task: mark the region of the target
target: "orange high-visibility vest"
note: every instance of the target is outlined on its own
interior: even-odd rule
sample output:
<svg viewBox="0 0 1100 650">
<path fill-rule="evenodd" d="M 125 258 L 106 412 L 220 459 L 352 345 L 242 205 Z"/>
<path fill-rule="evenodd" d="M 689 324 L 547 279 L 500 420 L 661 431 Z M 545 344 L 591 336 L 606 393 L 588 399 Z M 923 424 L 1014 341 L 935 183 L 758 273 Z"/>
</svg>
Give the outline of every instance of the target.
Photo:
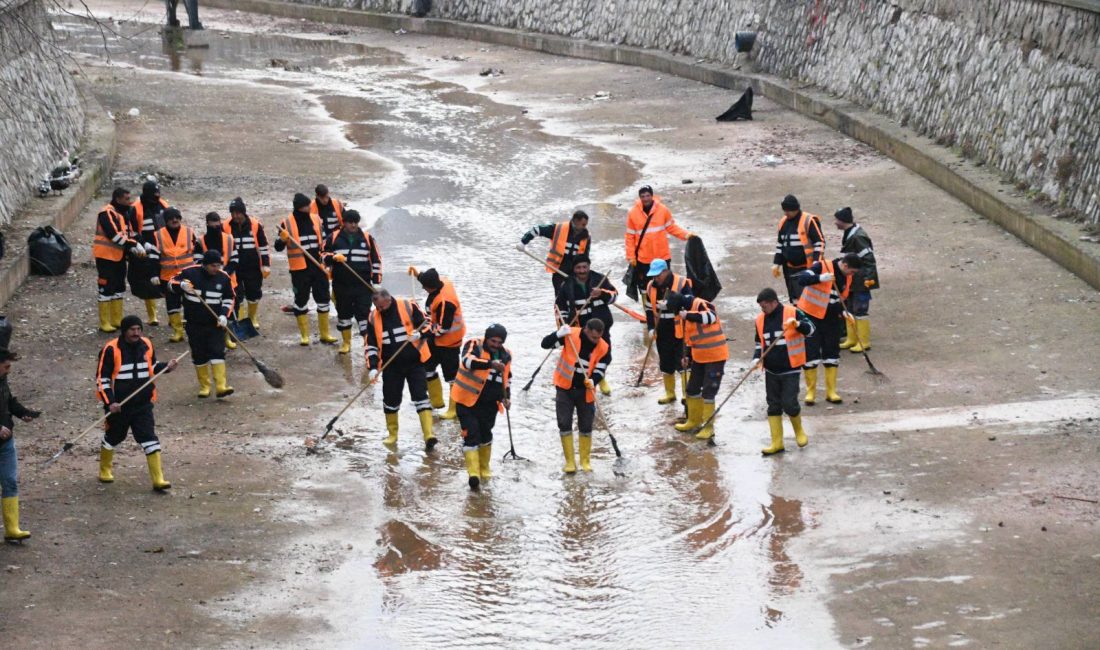
<svg viewBox="0 0 1100 650">
<path fill-rule="evenodd" d="M 546 259 L 546 270 L 552 273 L 559 269 L 568 274 L 572 273 L 572 269 L 564 269 L 560 267 L 564 261 L 566 248 L 568 241 L 568 234 L 570 226 L 570 221 L 559 223 L 555 225 L 550 247 Z M 587 252 L 589 239 L 585 238 L 578 243 L 576 254 L 579 255 Z"/>
<path fill-rule="evenodd" d="M 98 217 L 92 249 L 93 257 L 97 259 L 103 259 L 117 262 L 123 259 L 125 251 L 125 246 L 119 244 L 109 238 L 100 226 Z M 109 202 L 103 209 L 115 227 L 116 232 L 129 239 L 130 233 L 126 218 L 113 207 Z"/>
<path fill-rule="evenodd" d="M 231 234 L 224 233 L 224 224 L 221 234 L 221 251 L 223 262 L 223 272 L 225 265 L 229 264 L 234 248 L 234 240 Z M 200 253 L 204 253 L 208 248 L 205 237 L 198 237 L 198 245 Z M 232 288 L 235 290 L 237 286 L 237 282 L 236 273 L 227 273 L 230 279 Z M 202 264 L 201 260 L 197 263 Z"/>
<path fill-rule="evenodd" d="M 123 368 L 122 357 L 117 338 L 112 339 L 106 343 L 101 353 L 97 371 L 97 379 L 100 383 L 97 388 L 97 397 L 103 404 L 108 404 L 105 388 L 113 388 L 115 380 L 145 380 L 151 377 L 154 371 L 153 352 L 153 345 L 150 339 L 146 337 L 141 337 L 141 341 L 145 344 L 146 348 L 143 362 L 138 362 L 126 365 L 129 367 Z M 108 353 L 112 354 L 114 363 L 110 379 L 108 380 L 102 376 L 103 363 Z M 157 396 L 155 384 L 153 384 L 151 402 L 156 402 Z"/>
<path fill-rule="evenodd" d="M 648 228 L 644 227 L 648 218 L 639 198 L 627 215 L 625 239 L 625 249 L 627 261 L 632 263 L 636 261 L 641 264 L 648 264 L 656 259 L 670 259 L 671 255 L 668 243 L 669 234 L 686 241 L 688 232 L 676 224 L 670 212 L 658 196 L 655 196 Z M 634 256 L 637 248 L 637 261 Z"/>
<path fill-rule="evenodd" d="M 144 206 L 140 200 L 140 199 L 134 202 L 133 206 L 135 217 L 135 222 L 142 231 L 146 230 L 144 227 Z M 168 209 L 170 206 L 166 200 L 162 198 L 158 198 L 158 200 L 163 209 Z M 157 230 L 151 222 L 151 226 L 148 230 L 153 231 Z"/>
<path fill-rule="evenodd" d="M 803 211 L 797 226 L 798 235 L 804 249 L 804 253 L 806 261 L 805 266 L 791 268 L 807 268 L 812 264 L 814 249 L 813 244 L 809 241 L 808 230 L 813 220 L 817 220 L 820 224 L 820 217 Z M 781 219 L 777 228 L 777 232 L 781 232 L 788 218 L 785 214 Z"/>
<path fill-rule="evenodd" d="M 603 338 L 599 339 L 592 351 L 588 360 L 578 359 L 579 352 L 581 348 L 581 327 L 572 327 L 571 332 L 563 341 L 564 346 L 554 373 L 554 385 L 564 390 L 572 389 L 573 376 L 578 362 L 587 378 L 591 378 L 595 367 L 608 352 L 609 346 Z M 586 393 L 586 403 L 594 403 L 594 389 L 588 389 Z"/>
<path fill-rule="evenodd" d="M 414 307 L 412 303 L 405 299 L 393 298 L 402 324 L 406 332 L 406 336 L 411 336 L 414 328 L 410 315 Z M 376 308 L 372 310 L 371 318 L 379 353 L 379 363 L 384 365 L 383 350 L 383 328 L 381 311 Z M 409 343 L 418 351 L 421 363 L 426 363 L 431 355 L 429 348 L 425 341 L 421 340 Z"/>
<path fill-rule="evenodd" d="M 155 233 L 160 252 L 160 278 L 165 282 L 169 281 L 185 268 L 194 264 L 194 235 L 191 229 L 181 225 L 177 233 L 177 240 L 173 241 L 170 232 L 166 226 Z"/>
<path fill-rule="evenodd" d="M 788 335 L 784 329 L 781 334 L 783 338 L 792 370 L 800 369 L 806 362 L 806 348 L 805 337 L 799 332 L 793 335 Z M 764 332 L 764 325 L 765 313 L 757 314 L 755 325 L 757 334 L 762 350 L 766 348 Z M 797 309 L 789 305 L 783 305 L 782 323 L 793 318 L 797 319 Z"/>
<path fill-rule="evenodd" d="M 435 338 L 436 347 L 451 348 L 460 346 L 466 330 L 462 314 L 462 309 L 452 282 L 448 279 L 441 277 L 442 287 L 429 309 L 429 314 L 434 325 L 439 326 L 442 321 L 445 304 L 449 302 L 455 306 L 455 312 L 451 327 L 438 333 Z"/>
<path fill-rule="evenodd" d="M 469 407 L 473 407 L 481 395 L 492 369 L 470 370 L 460 364 L 456 378 L 451 389 L 451 395 L 457 403 Z M 465 343 L 465 351 L 462 357 L 469 357 L 486 361 L 492 361 L 490 353 L 485 350 L 485 339 L 471 339 Z M 510 381 L 511 365 L 511 354 L 508 349 L 502 347 L 501 359 L 507 359 L 502 376 L 504 395 L 506 396 Z"/>
<path fill-rule="evenodd" d="M 650 281 L 647 287 L 646 294 L 649 308 L 653 312 L 655 327 L 660 321 L 661 315 L 657 305 L 658 300 L 657 293 L 657 288 L 654 281 Z M 685 277 L 672 273 L 672 282 L 669 290 L 682 293 L 684 288 L 691 285 L 691 281 Z M 682 319 L 677 314 L 674 318 L 675 330 L 675 338 L 682 339 L 684 335 Z"/>
<path fill-rule="evenodd" d="M 339 200 L 330 197 L 330 203 L 333 207 L 338 223 L 337 230 L 343 227 L 343 208 L 341 203 Z M 310 202 L 310 214 L 320 218 L 320 206 L 319 206 L 316 198 Z"/>
<path fill-rule="evenodd" d="M 262 224 L 255 218 L 248 216 L 251 233 L 251 240 L 252 248 L 257 251 L 257 256 L 260 267 L 262 269 L 263 262 L 262 258 L 264 253 L 260 250 L 258 233 Z M 231 219 L 223 223 L 222 227 L 223 231 L 233 238 Z M 233 242 L 234 247 L 238 249 L 238 256 L 244 248 L 238 244 L 237 238 L 234 237 Z"/>
<path fill-rule="evenodd" d="M 320 250 L 323 239 L 321 221 L 317 215 L 310 213 L 315 239 L 311 241 L 303 241 L 299 233 L 295 217 L 293 213 L 280 223 L 280 227 L 288 231 L 293 241 L 287 243 L 287 257 L 290 271 L 300 271 L 307 268 L 307 262 L 303 252 L 294 241 L 300 243 L 305 248 L 311 248 L 311 244 L 316 243 L 316 248 Z"/>
<path fill-rule="evenodd" d="M 715 312 L 715 321 L 707 325 L 689 320 L 685 321 L 685 344 L 690 347 L 691 356 L 694 361 L 701 363 L 708 363 L 728 360 L 729 354 L 726 339 L 720 320 Z M 689 311 L 693 313 L 710 313 L 707 301 L 696 297 Z"/>
<path fill-rule="evenodd" d="M 804 287 L 797 307 L 809 315 L 820 320 L 825 317 L 833 287 L 833 279 Z M 821 264 L 823 273 L 833 274 L 834 270 L 833 264 L 828 260 L 822 259 Z"/>
</svg>

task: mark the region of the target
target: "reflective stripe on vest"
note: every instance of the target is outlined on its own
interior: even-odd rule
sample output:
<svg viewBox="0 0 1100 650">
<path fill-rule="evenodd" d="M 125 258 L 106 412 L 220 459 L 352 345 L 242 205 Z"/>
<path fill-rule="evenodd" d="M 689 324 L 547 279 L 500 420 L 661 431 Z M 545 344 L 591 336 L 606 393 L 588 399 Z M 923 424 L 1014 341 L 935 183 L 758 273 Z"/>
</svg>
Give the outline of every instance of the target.
<svg viewBox="0 0 1100 650">
<path fill-rule="evenodd" d="M 94 258 L 116 261 L 122 261 L 125 250 L 125 246 L 106 236 L 97 217 L 92 249 Z M 113 222 L 117 235 L 128 240 L 129 231 L 125 217 L 115 209 L 113 205 L 107 204 L 104 208 L 108 218 Z"/>
<path fill-rule="evenodd" d="M 830 279 L 805 287 L 797 304 L 798 308 L 819 320 L 825 317 L 833 289 L 833 280 Z M 834 274 L 834 265 L 828 260 L 821 260 L 822 274 Z"/>
<path fill-rule="evenodd" d="M 286 251 L 290 271 L 298 271 L 303 270 L 308 266 L 303 252 L 294 241 L 299 242 L 304 249 L 319 248 L 322 237 L 322 226 L 318 216 L 311 213 L 311 221 L 315 232 L 303 235 L 299 233 L 296 219 L 293 213 L 281 222 L 281 226 L 288 231 L 293 241 L 288 243 Z"/>
<path fill-rule="evenodd" d="M 160 276 L 162 280 L 169 281 L 185 268 L 194 264 L 194 234 L 187 226 L 181 226 L 177 233 L 178 239 L 173 243 L 169 230 L 165 227 L 159 230 L 156 235 L 158 241 L 160 245 Z"/>
<path fill-rule="evenodd" d="M 144 206 L 139 198 L 133 206 L 137 220 L 141 225 L 143 232 L 147 231 L 151 232 L 156 231 L 154 216 L 146 219 L 144 213 Z M 158 197 L 159 203 L 164 210 L 170 207 L 166 200 Z"/>
<path fill-rule="evenodd" d="M 684 335 L 683 326 L 683 322 L 677 314 L 672 312 L 659 311 L 657 307 L 657 288 L 652 281 L 647 289 L 647 297 L 650 309 L 653 313 L 654 318 L 657 323 L 661 318 L 670 319 L 675 319 L 675 338 L 682 339 Z M 673 291 L 678 293 L 682 293 L 684 288 L 688 283 L 687 279 L 674 273 L 672 273 L 672 281 L 669 291 Z"/>
<path fill-rule="evenodd" d="M 554 385 L 564 390 L 571 390 L 573 377 L 579 365 L 584 377 L 591 378 L 593 372 L 609 349 L 607 342 L 601 338 L 595 345 L 588 360 L 578 358 L 581 348 L 581 328 L 573 327 L 570 334 L 562 341 L 563 349 L 555 369 L 554 378 Z M 586 390 L 586 401 L 591 404 L 594 400 L 594 390 Z"/>
<path fill-rule="evenodd" d="M 398 311 L 399 317 L 405 331 L 405 338 L 400 341 L 395 340 L 393 344 L 406 340 L 414 329 L 411 318 L 412 304 L 407 299 L 392 298 Z M 374 329 L 380 363 L 386 362 L 382 355 L 383 341 L 384 336 L 381 311 L 375 308 L 372 314 L 372 321 Z M 431 355 L 429 348 L 423 339 L 410 343 L 419 352 L 420 362 L 427 362 Z"/>
<path fill-rule="evenodd" d="M 150 378 L 154 369 L 153 354 L 153 345 L 149 338 L 141 337 L 141 341 L 145 344 L 145 353 L 142 361 L 130 364 L 123 364 L 121 351 L 117 338 L 110 341 L 105 345 L 105 350 L 109 348 L 112 352 L 114 364 L 109 382 L 113 389 L 113 382 L 117 380 L 146 380 Z M 99 376 L 101 389 L 108 387 L 107 379 Z M 154 383 L 151 401 L 155 402 L 157 397 L 156 388 Z M 100 390 L 101 400 L 104 394 Z M 97 375 L 103 370 L 101 366 Z"/>
<path fill-rule="evenodd" d="M 699 322 L 687 321 L 686 343 L 690 348 L 692 359 L 701 363 L 707 363 L 726 360 L 729 356 L 725 335 L 716 313 L 714 312 L 715 322 L 705 325 Z M 690 311 L 696 313 L 712 313 L 708 308 L 708 303 L 702 299 L 696 298 L 693 303 Z"/>
<path fill-rule="evenodd" d="M 546 270 L 552 273 L 556 270 L 560 270 L 566 273 L 571 273 L 571 269 L 561 269 L 561 266 L 564 261 L 567 250 L 570 244 L 568 237 L 570 222 L 562 222 L 555 225 L 550 247 L 547 254 L 546 261 Z M 587 250 L 587 239 L 580 241 L 576 246 L 576 254 L 584 254 Z"/>
<path fill-rule="evenodd" d="M 810 265 L 813 258 L 814 246 L 809 239 L 808 232 L 809 224 L 817 216 L 803 211 L 799 220 L 797 227 L 797 232 L 803 247 L 807 267 Z M 788 218 L 786 215 L 780 220 L 777 231 L 781 232 Z"/>
<path fill-rule="evenodd" d="M 469 407 L 473 407 L 479 398 L 492 372 L 491 367 L 480 370 L 468 370 L 461 362 L 451 390 L 451 394 L 456 403 Z M 470 339 L 465 345 L 468 350 L 463 356 L 490 362 L 493 358 L 484 348 L 484 339 L 478 340 Z M 510 361 L 507 361 L 502 376 L 503 387 L 506 391 L 509 383 L 510 371 Z M 511 355 L 507 348 L 502 348 L 502 358 L 510 359 Z"/>
<path fill-rule="evenodd" d="M 806 341 L 804 336 L 799 332 L 794 335 L 789 335 L 782 329 L 779 335 L 783 338 L 775 346 L 786 346 L 790 365 L 792 369 L 798 369 L 806 364 Z M 763 330 L 765 314 L 760 313 L 756 319 L 756 331 L 762 350 L 767 348 L 768 340 Z M 789 305 L 783 305 L 782 323 L 792 318 L 797 319 L 797 309 Z"/>
<path fill-rule="evenodd" d="M 433 324 L 439 325 L 442 319 L 446 303 L 450 302 L 456 307 L 451 327 L 442 331 L 435 339 L 435 344 L 439 347 L 449 348 L 459 346 L 465 334 L 466 330 L 461 307 L 452 282 L 448 279 L 441 277 L 442 287 L 430 309 Z"/>
</svg>

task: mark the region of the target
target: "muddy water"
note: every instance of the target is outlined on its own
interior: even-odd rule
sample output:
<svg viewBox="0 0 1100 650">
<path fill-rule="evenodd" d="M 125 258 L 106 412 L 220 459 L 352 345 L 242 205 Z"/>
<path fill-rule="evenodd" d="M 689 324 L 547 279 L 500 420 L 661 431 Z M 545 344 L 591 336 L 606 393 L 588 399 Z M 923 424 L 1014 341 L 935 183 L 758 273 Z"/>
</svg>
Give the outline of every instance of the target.
<svg viewBox="0 0 1100 650">
<path fill-rule="evenodd" d="M 612 396 L 602 406 L 628 461 L 626 476 L 615 476 L 606 434 L 597 431 L 592 474 L 563 478 L 548 365 L 528 393 L 518 391 L 543 357 L 537 341 L 553 328 L 551 284 L 547 273 L 511 248 L 530 225 L 563 219 L 579 206 L 594 215 L 595 269 L 621 276 L 621 215 L 610 204 L 638 182 L 640 163 L 573 138 L 549 135 L 517 108 L 435 79 L 391 51 L 332 42 L 268 36 L 208 33 L 210 48 L 179 50 L 149 29 L 111 45 L 112 60 L 137 67 L 289 87 L 323 106 L 349 142 L 398 166 L 378 201 L 342 193 L 340 178 L 320 179 L 366 215 L 383 249 L 387 285 L 396 294 L 423 296 L 404 273 L 408 266 L 435 267 L 456 282 L 472 336 L 494 321 L 507 326 L 517 382 L 510 423 L 517 452 L 530 460 L 500 461 L 509 444 L 505 417 L 497 421 L 493 479 L 479 495 L 466 488 L 457 424 L 436 421 L 441 444 L 431 456 L 424 455 L 415 416 L 406 403 L 398 452 L 382 448 L 381 395 L 371 396 L 342 421 L 342 431 L 355 441 L 340 451 L 367 486 L 373 520 L 358 522 L 360 546 L 377 543 L 378 553 L 363 560 L 352 559 L 334 576 L 340 604 L 326 603 L 326 616 L 355 645 L 391 644 L 406 647 L 482 647 L 495 642 L 511 647 L 728 647 L 765 639 L 774 647 L 829 645 L 831 624 L 786 546 L 813 521 L 799 503 L 770 496 L 770 464 L 762 464 L 754 449 L 734 442 L 710 449 L 671 429 L 677 409 L 656 406 L 654 388 L 633 388 L 642 355 L 639 326 L 620 318 L 613 330 Z M 67 24 L 71 46 L 93 55 L 103 53 L 97 35 L 78 23 Z M 745 405 L 732 404 L 718 435 L 736 434 Z M 345 370 L 351 388 L 360 382 L 361 358 Z M 336 407 L 320 404 L 319 423 Z"/>
</svg>

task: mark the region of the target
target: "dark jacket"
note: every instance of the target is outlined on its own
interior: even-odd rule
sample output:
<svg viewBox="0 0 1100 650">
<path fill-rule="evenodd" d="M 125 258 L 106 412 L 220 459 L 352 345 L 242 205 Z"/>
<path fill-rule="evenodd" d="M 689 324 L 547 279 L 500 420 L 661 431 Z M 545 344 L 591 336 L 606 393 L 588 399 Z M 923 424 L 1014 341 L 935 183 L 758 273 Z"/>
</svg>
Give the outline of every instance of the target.
<svg viewBox="0 0 1100 650">
<path fill-rule="evenodd" d="M 194 265 L 184 269 L 168 283 L 169 291 L 183 296 L 184 317 L 189 326 L 196 326 L 213 328 L 217 327 L 216 318 L 200 303 L 200 298 L 219 316 L 229 316 L 233 306 L 235 294 L 229 277 L 223 270 L 212 276 L 206 272 L 202 266 Z M 186 293 L 180 284 L 185 280 L 190 281 L 194 287 L 194 295 Z"/>
<path fill-rule="evenodd" d="M 765 340 L 761 343 L 759 334 L 755 332 L 755 321 L 754 325 L 754 337 L 755 343 L 753 359 L 755 361 L 759 359 L 763 349 L 770 345 L 775 334 L 783 331 L 783 305 L 781 305 L 770 314 L 765 316 L 763 327 Z M 776 374 L 782 374 L 799 371 L 799 369 L 792 369 L 786 348 L 782 345 L 775 345 L 764 360 L 764 367 L 765 371 Z M 811 337 L 815 331 L 815 327 L 809 317 L 800 310 L 796 310 L 798 324 L 797 329 L 804 337 Z"/>
<path fill-rule="evenodd" d="M 615 302 L 618 295 L 614 286 L 607 277 L 595 272 L 590 272 L 587 282 L 581 284 L 574 275 L 564 282 L 558 294 L 556 303 L 563 318 L 568 323 L 574 323 L 573 318 L 577 311 L 583 308 L 576 325 L 584 327 L 591 318 L 598 318 L 605 324 L 605 338 L 610 327 L 613 323 L 613 317 L 609 305 Z M 596 286 L 606 290 L 601 296 L 594 299 L 585 307 L 591 292 Z"/>
<path fill-rule="evenodd" d="M 396 304 L 398 299 L 394 298 L 389 309 L 381 311 L 382 333 L 382 342 L 377 341 L 374 324 L 375 314 L 379 312 L 377 307 L 373 308 L 367 324 L 366 353 L 368 368 L 373 369 L 380 369 L 379 346 L 383 357 L 388 362 L 408 338 Z M 404 367 L 413 366 L 420 363 L 419 353 L 413 344 L 405 346 L 401 353 L 393 362 L 393 366 Z M 413 329 L 421 331 L 421 340 L 430 342 L 431 334 L 421 330 L 426 320 L 425 316 L 419 305 L 410 301 L 411 309 L 409 316 Z"/>
<path fill-rule="evenodd" d="M 332 279 L 334 284 L 364 286 L 348 269 L 349 265 L 361 278 L 374 285 L 380 284 L 382 280 L 382 262 L 378 246 L 373 236 L 362 230 L 352 236 L 340 229 L 332 233 L 327 246 L 325 264 L 332 269 Z M 347 259 L 345 264 L 336 263 L 331 256 L 342 253 Z"/>
<path fill-rule="evenodd" d="M 854 253 L 860 257 L 863 265 L 860 270 L 853 278 L 853 291 L 864 291 L 868 290 L 864 283 L 867 280 L 873 280 L 874 284 L 869 289 L 873 290 L 879 288 L 879 279 L 872 241 L 867 232 L 860 225 L 856 224 L 844 231 L 842 239 L 841 252 L 845 254 Z"/>
<path fill-rule="evenodd" d="M 12 394 L 8 382 L 8 377 L 5 376 L 0 379 L 0 425 L 14 431 L 14 418 L 21 418 L 35 413 L 23 406 Z"/>
</svg>

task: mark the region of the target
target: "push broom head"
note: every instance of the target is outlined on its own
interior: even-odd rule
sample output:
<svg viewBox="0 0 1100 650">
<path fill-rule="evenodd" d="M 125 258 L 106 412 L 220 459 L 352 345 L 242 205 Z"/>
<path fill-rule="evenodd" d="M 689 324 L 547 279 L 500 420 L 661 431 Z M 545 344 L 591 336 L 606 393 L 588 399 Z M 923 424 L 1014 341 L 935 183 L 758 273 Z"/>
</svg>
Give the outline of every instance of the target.
<svg viewBox="0 0 1100 650">
<path fill-rule="evenodd" d="M 262 361 L 257 359 L 255 362 L 255 367 L 262 375 L 267 383 L 273 388 L 280 389 L 284 387 L 285 383 L 283 378 L 280 373 L 269 367 Z"/>
</svg>

